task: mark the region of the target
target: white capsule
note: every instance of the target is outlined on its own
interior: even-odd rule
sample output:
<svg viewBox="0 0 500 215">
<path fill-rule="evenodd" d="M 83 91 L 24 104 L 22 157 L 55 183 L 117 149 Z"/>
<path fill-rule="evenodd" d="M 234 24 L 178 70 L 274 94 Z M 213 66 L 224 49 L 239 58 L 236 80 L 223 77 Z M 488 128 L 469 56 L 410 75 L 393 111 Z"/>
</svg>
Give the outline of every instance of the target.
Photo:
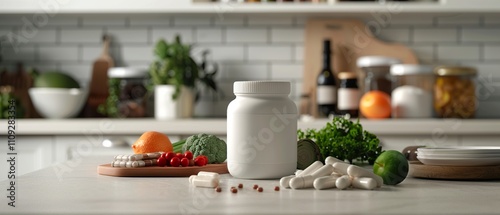
<svg viewBox="0 0 500 215">
<path fill-rule="evenodd" d="M 314 162 L 309 166 L 297 175 L 298 176 L 303 176 L 312 174 L 312 173 L 323 166 L 322 162 L 320 161 L 316 161 Z"/>
<path fill-rule="evenodd" d="M 219 180 L 215 178 L 203 176 L 194 176 L 191 180 L 191 184 L 197 187 L 206 187 L 213 188 L 218 186 L 219 184 Z"/>
<path fill-rule="evenodd" d="M 314 180 L 313 185 L 315 189 L 320 190 L 324 189 L 335 188 L 336 186 L 336 180 L 340 177 L 333 176 L 329 175 L 331 176 L 325 176 L 317 178 Z"/>
<path fill-rule="evenodd" d="M 196 176 L 197 178 L 197 175 L 191 175 L 188 180 L 189 180 L 189 184 L 193 184 L 193 180 Z"/>
<path fill-rule="evenodd" d="M 354 177 L 366 177 L 373 178 L 377 183 L 377 187 L 381 187 L 383 184 L 383 179 L 379 176 L 375 174 L 371 171 L 367 169 L 360 167 L 352 165 L 353 166 L 349 166 L 347 170 L 349 176 Z"/>
<path fill-rule="evenodd" d="M 340 177 L 344 175 L 341 174 L 336 172 L 332 172 L 331 175 L 332 176 Z"/>
<path fill-rule="evenodd" d="M 294 176 L 298 176 L 299 174 L 303 172 L 303 170 L 296 170 L 294 174 L 296 175 Z"/>
<path fill-rule="evenodd" d="M 329 156 L 325 159 L 325 164 L 329 165 L 327 164 L 331 165 L 338 162 L 344 163 L 344 162 L 336 158 Z"/>
<path fill-rule="evenodd" d="M 377 187 L 377 183 L 375 179 L 368 177 L 357 177 L 352 180 L 352 186 L 356 188 L 370 190 L 372 190 Z"/>
<path fill-rule="evenodd" d="M 348 188 L 351 184 L 351 178 L 349 176 L 345 175 L 344 175 L 341 177 L 337 178 L 335 184 L 337 188 L 342 190 Z"/>
<path fill-rule="evenodd" d="M 336 172 L 342 175 L 346 175 L 348 174 L 347 172 L 347 168 L 352 165 L 350 164 L 349 164 L 342 162 L 338 162 L 331 165 L 334 167 L 334 172 Z"/>
<path fill-rule="evenodd" d="M 215 178 L 218 180 L 220 179 L 220 177 L 218 173 L 205 171 L 201 171 L 196 175 L 200 176 L 204 176 L 208 177 Z"/>
<path fill-rule="evenodd" d="M 312 174 L 303 176 L 296 177 L 291 179 L 289 183 L 290 187 L 294 189 L 309 188 L 313 187 L 314 180 L 319 177 L 326 176 L 330 175 L 333 171 L 333 166 L 331 165 L 325 165 L 313 172 Z"/>
<path fill-rule="evenodd" d="M 290 188 L 290 180 L 296 176 L 294 175 L 289 175 L 291 176 L 286 176 L 281 178 L 280 181 L 280 186 L 284 188 Z"/>
</svg>

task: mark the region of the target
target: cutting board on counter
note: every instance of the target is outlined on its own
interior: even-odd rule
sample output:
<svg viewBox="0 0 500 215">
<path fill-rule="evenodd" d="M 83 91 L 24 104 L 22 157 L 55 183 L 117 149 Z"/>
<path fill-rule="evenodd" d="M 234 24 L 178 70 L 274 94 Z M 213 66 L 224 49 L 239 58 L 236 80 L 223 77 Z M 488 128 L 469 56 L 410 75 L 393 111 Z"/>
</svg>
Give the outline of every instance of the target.
<svg viewBox="0 0 500 215">
<path fill-rule="evenodd" d="M 356 61 L 360 56 L 377 55 L 399 58 L 403 63 L 410 64 L 418 64 L 418 59 L 411 49 L 401 44 L 393 43 L 388 43 L 378 40 L 371 32 L 368 26 L 359 20 L 347 19 L 311 19 L 307 21 L 305 30 L 304 53 L 304 66 L 302 92 L 302 96 L 310 99 L 301 99 L 301 114 L 310 114 L 317 117 L 316 99 L 315 97 L 317 76 L 322 68 L 322 48 L 323 40 L 330 39 L 332 44 L 332 61 L 333 68 L 336 73 L 347 71 L 356 72 L 360 80 L 364 77 L 362 73 L 356 66 Z M 385 28 L 379 28 L 378 31 L 383 31 Z"/>
<path fill-rule="evenodd" d="M 97 172 L 101 175 L 113 176 L 120 177 L 187 177 L 191 175 L 195 175 L 199 173 L 197 172 L 204 171 L 215 172 L 221 174 L 229 173 L 226 162 L 221 164 L 210 164 L 201 167 L 197 166 L 179 167 L 163 167 L 153 166 L 133 168 L 116 167 L 112 167 L 111 164 L 98 165 Z"/>
<path fill-rule="evenodd" d="M 500 180 L 500 166 L 456 166 L 434 165 L 425 165 L 419 162 L 412 162 L 410 165 L 410 175 L 417 178 L 435 179 L 458 180 Z"/>
</svg>

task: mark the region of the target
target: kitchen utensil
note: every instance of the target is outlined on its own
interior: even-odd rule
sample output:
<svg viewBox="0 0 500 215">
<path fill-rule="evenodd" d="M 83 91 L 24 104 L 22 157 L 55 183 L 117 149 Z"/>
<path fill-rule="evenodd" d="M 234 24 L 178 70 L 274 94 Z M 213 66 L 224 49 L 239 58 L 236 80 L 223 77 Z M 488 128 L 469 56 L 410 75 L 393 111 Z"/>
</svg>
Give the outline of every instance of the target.
<svg viewBox="0 0 500 215">
<path fill-rule="evenodd" d="M 455 166 L 433 165 L 427 165 L 416 163 L 410 163 L 410 176 L 418 178 L 437 179 L 460 180 L 487 180 L 500 179 L 500 165 L 490 166 Z"/>
<path fill-rule="evenodd" d="M 197 166 L 179 167 L 160 167 L 156 166 L 133 168 L 111 167 L 111 164 L 105 164 L 97 166 L 97 172 L 101 175 L 113 176 L 120 177 L 128 177 L 132 176 L 139 177 L 187 177 L 191 175 L 195 175 L 202 171 L 215 172 L 221 174 L 229 173 L 228 172 L 227 166 L 226 162 L 221 164 L 210 164 L 201 167 Z"/>
<path fill-rule="evenodd" d="M 87 89 L 73 88 L 69 89 L 63 88 L 29 88 L 29 94 L 33 102 L 36 109 L 43 117 L 48 118 L 68 118 L 75 117 L 80 111 L 86 100 L 87 96 Z"/>
<path fill-rule="evenodd" d="M 361 56 L 373 55 L 377 55 L 398 58 L 404 63 L 409 64 L 418 64 L 418 60 L 415 54 L 408 48 L 400 44 L 391 44 L 382 42 L 375 38 L 366 25 L 362 22 L 357 20 L 343 19 L 312 19 L 307 21 L 305 32 L 304 68 L 303 85 L 302 92 L 309 94 L 315 94 L 316 90 L 316 80 L 317 76 L 316 72 L 321 70 L 321 41 L 325 39 L 329 39 L 334 42 L 333 47 L 333 70 L 338 72 L 345 71 L 357 71 L 358 76 L 362 76 L 356 65 L 357 58 Z M 310 95 L 312 104 L 316 104 L 316 96 Z M 317 116 L 317 108 L 312 108 L 311 112 L 313 116 Z M 305 104 L 301 104 L 302 109 L 308 106 Z M 307 110 L 301 110 L 304 114 Z M 377 29 L 382 31 L 384 29 Z"/>
<path fill-rule="evenodd" d="M 103 104 L 108 96 L 108 74 L 107 76 L 108 69 L 114 66 L 114 62 L 112 58 L 109 53 L 109 49 L 111 40 L 109 36 L 103 35 L 103 49 L 101 55 L 94 61 L 91 80 L 90 85 L 89 95 L 86 104 L 83 115 L 86 117 L 100 117 L 104 116 L 97 112 L 97 109 L 100 104 Z"/>
</svg>

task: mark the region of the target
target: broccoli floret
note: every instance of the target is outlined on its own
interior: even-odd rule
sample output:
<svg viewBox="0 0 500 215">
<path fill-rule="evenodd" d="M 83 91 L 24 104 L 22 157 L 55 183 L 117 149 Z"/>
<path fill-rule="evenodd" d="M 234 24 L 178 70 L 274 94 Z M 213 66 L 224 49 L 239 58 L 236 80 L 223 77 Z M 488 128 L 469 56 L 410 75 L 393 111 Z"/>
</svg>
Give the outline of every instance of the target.
<svg viewBox="0 0 500 215">
<path fill-rule="evenodd" d="M 188 137 L 185 143 L 182 148 L 183 153 L 188 150 L 192 152 L 194 157 L 200 155 L 204 155 L 208 157 L 209 163 L 213 164 L 214 163 L 221 163 L 225 161 L 227 157 L 227 147 L 225 141 L 220 139 L 214 135 L 210 135 L 202 133 Z"/>
</svg>

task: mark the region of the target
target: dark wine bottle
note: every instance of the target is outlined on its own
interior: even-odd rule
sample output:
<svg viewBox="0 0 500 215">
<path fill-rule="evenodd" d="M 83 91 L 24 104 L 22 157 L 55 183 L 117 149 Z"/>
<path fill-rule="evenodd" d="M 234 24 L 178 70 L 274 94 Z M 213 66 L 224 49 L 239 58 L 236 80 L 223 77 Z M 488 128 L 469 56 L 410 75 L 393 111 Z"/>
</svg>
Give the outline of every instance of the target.
<svg viewBox="0 0 500 215">
<path fill-rule="evenodd" d="M 331 65 L 331 55 L 330 40 L 323 40 L 323 67 L 317 79 L 317 91 L 316 98 L 318 109 L 319 116 L 326 117 L 331 114 L 335 114 L 336 105 L 337 101 L 337 95 L 335 83 L 335 77 Z"/>
</svg>

